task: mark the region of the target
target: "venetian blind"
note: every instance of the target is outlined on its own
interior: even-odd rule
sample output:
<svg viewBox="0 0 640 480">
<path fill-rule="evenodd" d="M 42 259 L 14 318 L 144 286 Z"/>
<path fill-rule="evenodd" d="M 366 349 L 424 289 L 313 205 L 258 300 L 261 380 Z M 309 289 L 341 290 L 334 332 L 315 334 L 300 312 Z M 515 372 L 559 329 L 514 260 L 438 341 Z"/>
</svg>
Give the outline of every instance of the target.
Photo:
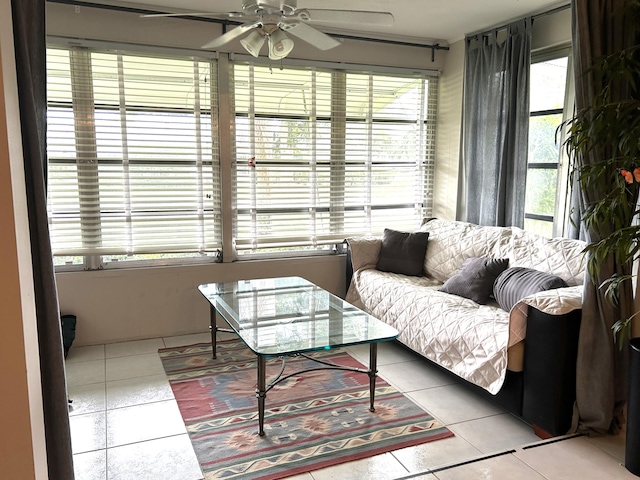
<svg viewBox="0 0 640 480">
<path fill-rule="evenodd" d="M 431 214 L 434 167 L 437 76 L 422 74 L 396 74 L 284 66 L 279 69 L 253 63 L 235 62 L 232 81 L 235 122 L 235 219 L 234 232 L 236 248 L 240 253 L 272 248 L 316 248 L 342 241 L 346 236 L 382 233 L 384 227 L 415 230 L 423 217 Z"/>
<path fill-rule="evenodd" d="M 221 248 L 221 208 L 219 178 L 216 63 L 211 59 L 152 55 L 112 50 L 52 47 L 47 49 L 48 123 L 48 204 L 51 239 L 54 255 L 138 254 L 176 252 L 206 252 Z"/>
</svg>

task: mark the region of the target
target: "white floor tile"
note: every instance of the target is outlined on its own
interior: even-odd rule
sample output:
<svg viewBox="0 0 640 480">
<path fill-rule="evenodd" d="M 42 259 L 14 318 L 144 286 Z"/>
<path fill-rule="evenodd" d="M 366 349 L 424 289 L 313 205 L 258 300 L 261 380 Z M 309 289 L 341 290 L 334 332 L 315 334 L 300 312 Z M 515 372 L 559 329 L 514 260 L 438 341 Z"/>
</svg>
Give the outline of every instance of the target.
<svg viewBox="0 0 640 480">
<path fill-rule="evenodd" d="M 447 425 L 463 422 L 488 416 L 503 413 L 502 410 L 487 400 L 480 397 L 469 389 L 462 385 L 456 384 L 437 387 L 406 393 L 430 413 Z"/>
<path fill-rule="evenodd" d="M 434 366 L 428 364 L 428 360 L 419 360 L 415 361 L 387 364 L 379 366 L 379 374 L 390 383 L 403 392 L 408 392 L 457 383 L 454 378 Z"/>
<path fill-rule="evenodd" d="M 518 450 L 514 455 L 549 480 L 581 479 L 579 480 L 626 479 L 633 480 L 639 478 L 626 470 L 619 460 L 596 446 L 583 437 L 578 437 L 523 450 Z"/>
<path fill-rule="evenodd" d="M 98 450 L 95 451 L 78 454 L 73 455 L 75 480 L 107 480 L 106 465 L 106 450 Z"/>
<path fill-rule="evenodd" d="M 106 448 L 106 412 L 95 413 L 73 416 L 69 418 L 72 448 L 73 453 L 75 454 L 104 449 Z"/>
<path fill-rule="evenodd" d="M 113 358 L 134 355 L 157 353 L 158 350 L 165 347 L 165 345 L 161 337 L 150 339 L 142 340 L 109 344 L 105 346 L 105 352 L 106 358 Z"/>
<path fill-rule="evenodd" d="M 311 474 L 314 480 L 360 479 L 390 480 L 404 476 L 409 473 L 389 452 L 381 455 L 329 467 L 311 472 Z"/>
<path fill-rule="evenodd" d="M 542 441 L 534 433 L 532 427 L 510 414 L 506 413 L 449 425 L 449 428 L 458 436 L 462 437 L 477 448 L 484 453 L 496 453 L 521 446 Z"/>
<path fill-rule="evenodd" d="M 392 455 L 399 460 L 409 472 L 413 473 L 426 472 L 437 467 L 441 467 L 478 458 L 483 454 L 463 438 L 454 436 L 454 437 L 444 439 L 391 452 Z"/>
<path fill-rule="evenodd" d="M 296 476 L 291 480 L 400 479 L 408 476 L 422 480 L 453 480 L 470 478 L 552 480 L 566 479 L 637 478 L 624 469 L 624 436 L 580 437 L 536 446 L 540 442 L 529 426 L 473 392 L 422 359 L 393 342 L 379 344 L 378 363 L 381 376 L 409 396 L 451 429 L 457 436 Z M 208 333 L 115 344 L 72 348 L 66 363 L 68 390 L 74 402 L 70 411 L 70 421 L 76 478 L 80 480 L 200 480 L 202 475 L 157 351 L 166 346 L 178 346 L 211 341 Z M 345 349 L 365 364 L 369 362 L 369 347 L 365 345 Z M 485 455 L 515 448 L 515 453 L 474 461 Z M 236 338 L 234 334 L 219 333 L 218 339 Z M 522 444 L 535 447 L 524 449 Z M 451 465 L 471 461 L 459 466 Z"/>
<path fill-rule="evenodd" d="M 588 441 L 610 454 L 624 463 L 626 444 L 626 437 L 624 431 L 617 435 L 608 435 L 596 437 L 583 437 Z M 640 455 L 639 451 L 638 455 Z"/>
<path fill-rule="evenodd" d="M 286 476 L 287 480 L 314 480 L 314 479 L 311 473 L 305 473 L 303 474 L 296 475 L 294 476 L 287 477 Z"/>
<path fill-rule="evenodd" d="M 109 480 L 201 480 L 203 476 L 188 436 L 186 434 L 148 441 L 108 449 L 107 470 Z"/>
<path fill-rule="evenodd" d="M 506 454 L 488 459 L 436 472 L 436 477 L 440 480 L 461 480 L 480 479 L 503 480 L 545 480 L 544 477 L 510 454 Z"/>
<path fill-rule="evenodd" d="M 107 448 L 186 433 L 186 429 L 176 402 L 172 400 L 116 409 L 107 411 Z"/>
<path fill-rule="evenodd" d="M 177 347 L 191 345 L 199 343 L 211 343 L 211 334 L 208 332 L 202 333 L 169 337 L 162 338 L 166 347 Z"/>
<path fill-rule="evenodd" d="M 151 376 L 141 377 L 112 381 L 106 383 L 106 408 L 110 410 L 112 409 L 161 401 L 175 399 L 167 378 L 165 374 Z"/>
<path fill-rule="evenodd" d="M 91 361 L 74 363 L 67 363 L 65 367 L 67 384 L 68 387 L 80 385 L 84 385 L 103 382 L 105 381 L 105 360 L 95 360 Z"/>
<path fill-rule="evenodd" d="M 82 362 L 98 360 L 105 360 L 105 345 L 96 345 L 94 346 L 80 346 L 78 347 L 72 346 L 65 360 L 67 364 L 72 363 Z"/>
<path fill-rule="evenodd" d="M 156 353 L 148 354 L 136 355 L 106 359 L 106 381 L 112 381 L 138 377 L 142 377 L 154 375 L 160 375 L 165 373 L 159 355 Z"/>
<path fill-rule="evenodd" d="M 105 384 L 101 382 L 92 384 L 72 386 L 68 386 L 68 396 L 72 401 L 69 406 L 69 416 L 104 411 L 106 408 Z"/>
</svg>

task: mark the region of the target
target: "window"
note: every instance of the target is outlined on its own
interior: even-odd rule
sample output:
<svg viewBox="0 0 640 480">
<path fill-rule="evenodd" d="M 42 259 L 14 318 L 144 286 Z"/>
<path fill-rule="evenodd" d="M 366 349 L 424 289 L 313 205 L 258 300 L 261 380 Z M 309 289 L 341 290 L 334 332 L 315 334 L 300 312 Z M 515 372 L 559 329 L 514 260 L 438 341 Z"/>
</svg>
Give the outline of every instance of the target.
<svg viewBox="0 0 640 480">
<path fill-rule="evenodd" d="M 437 77 L 434 73 L 370 68 L 366 71 L 325 64 L 295 66 L 285 63 L 278 70 L 255 59 L 239 56 L 229 63 L 193 56 L 135 52 L 89 46 L 50 46 L 47 50 L 49 190 L 48 206 L 52 247 L 56 264 L 81 264 L 90 269 L 132 264 L 136 261 L 184 261 L 185 257 L 222 259 L 219 253 L 223 248 L 233 251 L 229 258 L 330 253 L 348 236 L 382 233 L 384 228 L 417 229 L 423 217 L 431 214 L 434 171 Z M 220 111 L 217 78 L 229 79 L 229 110 Z M 220 192 L 223 173 L 231 179 L 231 191 Z M 220 151 L 232 154 L 221 159 Z"/>
<path fill-rule="evenodd" d="M 567 52 L 557 53 L 533 60 L 531 67 L 530 112 L 528 165 L 525 206 L 525 229 L 550 237 L 561 235 L 564 217 L 564 199 L 566 188 L 568 162 L 563 161 L 562 138 L 558 128 L 565 119 L 565 114 L 568 110 L 567 103 L 570 77 L 569 73 L 570 58 Z"/>
<path fill-rule="evenodd" d="M 398 75 L 325 69 L 310 67 L 285 67 L 276 71 L 265 65 L 238 62 L 233 65 L 235 116 L 235 243 L 239 254 L 296 249 L 317 250 L 342 241 L 347 236 L 381 233 L 384 228 L 415 229 L 425 215 L 430 214 L 434 164 L 434 143 L 437 77 L 421 75 Z"/>
<path fill-rule="evenodd" d="M 221 247 L 221 215 L 217 134 L 217 115 L 216 63 L 207 59 L 162 57 L 132 53 L 72 47 L 68 48 L 49 48 L 47 52 L 48 96 L 49 216 L 52 247 L 56 263 L 82 263 L 84 257 L 92 259 L 93 269 L 103 262 L 211 254 Z"/>
</svg>

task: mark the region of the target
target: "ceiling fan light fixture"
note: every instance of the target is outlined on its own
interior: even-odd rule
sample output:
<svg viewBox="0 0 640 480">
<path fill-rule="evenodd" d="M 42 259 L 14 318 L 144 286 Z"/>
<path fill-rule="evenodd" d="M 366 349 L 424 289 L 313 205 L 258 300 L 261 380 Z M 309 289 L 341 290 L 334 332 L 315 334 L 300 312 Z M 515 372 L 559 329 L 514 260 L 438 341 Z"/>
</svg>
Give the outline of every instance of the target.
<svg viewBox="0 0 640 480">
<path fill-rule="evenodd" d="M 269 34 L 269 59 L 276 60 L 284 58 L 291 52 L 294 46 L 294 42 L 281 30 L 279 29 Z"/>
<path fill-rule="evenodd" d="M 240 41 L 241 45 L 245 48 L 246 51 L 255 57 L 258 57 L 261 49 L 265 42 L 265 38 L 258 30 L 254 30 L 246 37 Z"/>
</svg>

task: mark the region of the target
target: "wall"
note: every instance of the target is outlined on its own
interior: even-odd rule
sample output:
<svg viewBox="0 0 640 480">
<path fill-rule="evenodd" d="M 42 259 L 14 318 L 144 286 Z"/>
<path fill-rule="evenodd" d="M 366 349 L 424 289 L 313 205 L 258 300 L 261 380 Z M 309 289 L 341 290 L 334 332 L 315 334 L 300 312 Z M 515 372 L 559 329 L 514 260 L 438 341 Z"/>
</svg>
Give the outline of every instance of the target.
<svg viewBox="0 0 640 480">
<path fill-rule="evenodd" d="M 0 173 L 0 216 L 3 226 L 0 232 L 0 250 L 2 254 L 0 265 L 0 317 L 2 321 L 2 334 L 0 338 L 0 363 L 2 367 L 3 393 L 0 398 L 0 478 L 26 480 L 48 478 L 45 449 L 39 362 L 29 236 L 27 214 L 16 79 L 15 69 L 10 0 L 0 0 Z"/>
<path fill-rule="evenodd" d="M 132 339 L 206 331 L 208 323 L 208 307 L 197 291 L 197 284 L 211 282 L 284 275 L 300 275 L 336 294 L 344 293 L 344 256 L 289 260 L 251 261 L 209 265 L 82 272 L 64 272 L 57 275 L 61 311 L 78 315 L 77 345 L 111 342 Z M 298 41 L 290 57 L 326 61 L 442 70 L 438 113 L 434 213 L 441 218 L 455 218 L 458 205 L 460 143 L 464 41 L 454 43 L 449 51 L 436 51 L 435 62 L 431 62 L 431 49 L 346 40 L 336 49 L 323 52 Z M 74 38 L 196 49 L 222 33 L 220 25 L 177 18 L 142 18 L 138 15 L 102 9 L 47 3 L 47 30 L 49 35 Z M 570 29 L 565 21 L 555 15 L 541 18 L 533 24 L 535 37 L 546 35 L 549 40 L 539 43 L 558 42 L 568 37 Z M 237 43 L 227 46 L 231 52 L 246 53 Z"/>
<path fill-rule="evenodd" d="M 450 51 L 446 54 L 445 63 L 439 85 L 439 96 L 437 132 L 436 145 L 437 149 L 436 158 L 436 169 L 434 195 L 434 217 L 453 220 L 458 218 L 457 211 L 459 207 L 458 192 L 460 169 L 462 121 L 462 104 L 464 57 L 465 42 L 462 40 L 450 45 Z"/>
<path fill-rule="evenodd" d="M 51 3 L 47 3 L 47 35 L 148 45 L 197 49 L 223 33 L 219 24 L 173 17 L 149 18 L 142 18 L 137 14 L 121 12 L 106 9 L 82 7 Z M 294 40 L 296 45 L 288 58 L 372 65 L 379 65 L 440 70 L 445 52 L 437 52 L 435 62 L 431 62 L 431 50 L 420 47 L 412 47 L 348 40 L 344 40 L 342 45 L 330 50 L 322 51 L 309 46 L 306 42 Z M 246 55 L 247 53 L 237 40 L 223 47 L 220 51 L 228 51 Z"/>
<path fill-rule="evenodd" d="M 345 256 L 336 256 L 254 261 L 242 261 L 230 263 L 168 267 L 117 269 L 94 271 L 61 272 L 56 275 L 61 313 L 74 313 L 78 318 L 75 346 L 104 343 L 161 336 L 168 336 L 208 331 L 209 311 L 208 302 L 198 293 L 197 286 L 203 283 L 275 276 L 301 276 L 338 295 L 345 294 Z M 137 15 L 101 9 L 80 7 L 78 14 L 73 6 L 48 3 L 47 8 L 47 31 L 49 35 L 97 40 L 196 49 L 221 33 L 220 25 L 174 18 L 142 19 Z M 317 51 L 298 42 L 293 52 L 300 57 L 313 56 L 319 60 L 381 64 L 406 67 L 409 63 L 416 68 L 431 68 L 430 50 L 374 44 L 376 48 L 362 48 L 362 42 L 346 42 L 330 53 Z M 234 45 L 236 52 L 245 53 L 242 47 Z"/>
<path fill-rule="evenodd" d="M 345 291 L 345 256 L 337 256 L 239 262 L 220 264 L 130 269 L 118 269 L 84 272 L 65 272 L 56 274 L 61 312 L 74 314 L 79 318 L 74 345 L 82 345 L 202 332 L 208 331 L 209 319 L 209 304 L 197 290 L 199 284 L 255 278 L 265 278 L 277 276 L 301 276 L 335 294 L 343 295 Z"/>
</svg>

